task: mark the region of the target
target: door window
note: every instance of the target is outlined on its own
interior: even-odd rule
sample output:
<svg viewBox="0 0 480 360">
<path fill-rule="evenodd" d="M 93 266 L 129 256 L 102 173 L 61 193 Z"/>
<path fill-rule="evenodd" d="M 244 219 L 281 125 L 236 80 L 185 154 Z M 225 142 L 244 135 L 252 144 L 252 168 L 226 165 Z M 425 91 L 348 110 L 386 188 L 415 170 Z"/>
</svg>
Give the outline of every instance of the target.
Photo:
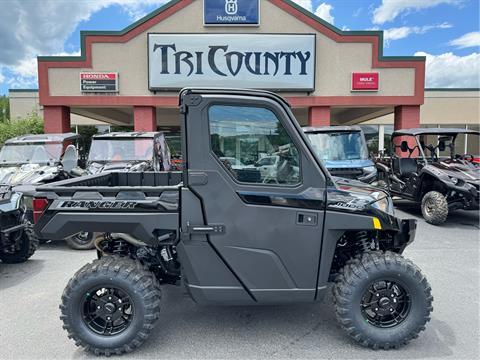
<svg viewBox="0 0 480 360">
<path fill-rule="evenodd" d="M 221 163 L 225 166 L 236 180 L 243 182 L 288 185 L 294 185 L 300 183 L 299 153 L 286 131 L 274 113 L 266 108 L 240 106 L 214 105 L 209 108 L 209 119 L 211 146 L 213 152 Z"/>
</svg>

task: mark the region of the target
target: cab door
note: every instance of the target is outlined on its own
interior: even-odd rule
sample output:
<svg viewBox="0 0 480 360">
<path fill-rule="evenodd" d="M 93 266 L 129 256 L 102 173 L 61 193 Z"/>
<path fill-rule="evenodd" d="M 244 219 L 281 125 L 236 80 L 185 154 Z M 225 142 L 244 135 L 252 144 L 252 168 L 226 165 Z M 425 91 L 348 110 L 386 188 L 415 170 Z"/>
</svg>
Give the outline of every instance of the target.
<svg viewBox="0 0 480 360">
<path fill-rule="evenodd" d="M 202 200 L 204 219 L 209 243 L 253 299 L 260 303 L 274 303 L 300 301 L 310 301 L 315 298 L 320 256 L 325 205 L 325 176 L 305 142 L 305 138 L 289 109 L 273 97 L 255 97 L 243 95 L 227 96 L 204 94 L 196 98 L 186 110 L 187 168 L 187 186 Z M 268 156 L 278 156 L 278 161 L 273 170 L 267 175 L 255 166 L 261 158 Z M 237 159 L 235 168 L 221 158 L 233 158 Z"/>
</svg>

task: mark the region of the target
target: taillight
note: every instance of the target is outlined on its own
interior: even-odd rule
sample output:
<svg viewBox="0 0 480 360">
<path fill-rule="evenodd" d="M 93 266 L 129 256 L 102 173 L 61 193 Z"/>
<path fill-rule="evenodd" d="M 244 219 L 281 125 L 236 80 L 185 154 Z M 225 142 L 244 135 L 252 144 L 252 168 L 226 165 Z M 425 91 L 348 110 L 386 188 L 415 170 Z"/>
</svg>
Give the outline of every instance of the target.
<svg viewBox="0 0 480 360">
<path fill-rule="evenodd" d="M 44 198 L 34 198 L 33 201 L 33 219 L 34 223 L 38 223 L 37 222 L 40 218 L 45 210 L 48 206 L 48 200 Z"/>
</svg>

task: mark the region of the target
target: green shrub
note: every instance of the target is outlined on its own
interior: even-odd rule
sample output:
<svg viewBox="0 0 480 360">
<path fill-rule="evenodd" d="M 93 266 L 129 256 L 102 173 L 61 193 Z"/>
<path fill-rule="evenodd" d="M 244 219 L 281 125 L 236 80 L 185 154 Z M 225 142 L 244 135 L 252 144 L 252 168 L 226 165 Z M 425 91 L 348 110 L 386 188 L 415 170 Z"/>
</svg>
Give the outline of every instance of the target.
<svg viewBox="0 0 480 360">
<path fill-rule="evenodd" d="M 4 122 L 0 122 L 0 146 L 3 146 L 6 140 L 18 136 L 28 134 L 40 134 L 44 132 L 44 127 L 43 120 L 35 113 L 31 113 L 27 118 L 19 120 L 9 120 Z"/>
</svg>

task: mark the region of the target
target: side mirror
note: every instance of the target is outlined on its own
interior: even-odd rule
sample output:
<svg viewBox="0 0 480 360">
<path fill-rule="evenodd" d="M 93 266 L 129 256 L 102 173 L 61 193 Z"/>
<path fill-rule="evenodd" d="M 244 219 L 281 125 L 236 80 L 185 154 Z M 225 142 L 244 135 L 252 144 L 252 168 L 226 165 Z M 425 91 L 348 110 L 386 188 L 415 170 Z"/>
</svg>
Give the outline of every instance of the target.
<svg viewBox="0 0 480 360">
<path fill-rule="evenodd" d="M 407 152 L 409 149 L 407 141 L 405 141 L 405 140 L 401 142 L 400 146 L 400 150 L 403 152 Z"/>
<path fill-rule="evenodd" d="M 441 150 L 441 152 L 445 151 L 446 147 L 446 145 L 444 141 L 439 141 L 438 148 L 440 152 Z"/>
<path fill-rule="evenodd" d="M 63 158 L 61 162 L 63 169 L 67 172 L 71 172 L 78 164 L 78 156 L 77 151 L 74 145 L 68 145 L 65 151 Z"/>
</svg>

